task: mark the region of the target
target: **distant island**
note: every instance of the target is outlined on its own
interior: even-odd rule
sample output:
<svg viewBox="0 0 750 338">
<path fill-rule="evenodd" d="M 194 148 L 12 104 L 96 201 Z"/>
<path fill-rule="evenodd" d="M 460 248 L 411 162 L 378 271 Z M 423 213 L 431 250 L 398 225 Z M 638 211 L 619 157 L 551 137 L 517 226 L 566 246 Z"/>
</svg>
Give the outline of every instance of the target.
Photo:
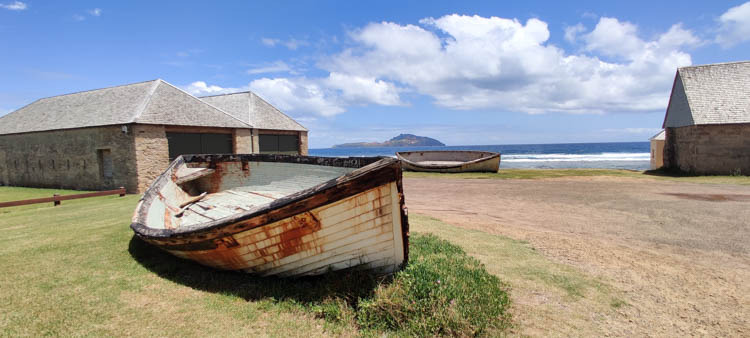
<svg viewBox="0 0 750 338">
<path fill-rule="evenodd" d="M 373 147 L 393 147 L 416 146 L 446 146 L 443 143 L 430 137 L 418 136 L 411 134 L 401 134 L 385 142 L 363 142 L 349 143 L 334 145 L 333 148 L 350 148 Z"/>
</svg>

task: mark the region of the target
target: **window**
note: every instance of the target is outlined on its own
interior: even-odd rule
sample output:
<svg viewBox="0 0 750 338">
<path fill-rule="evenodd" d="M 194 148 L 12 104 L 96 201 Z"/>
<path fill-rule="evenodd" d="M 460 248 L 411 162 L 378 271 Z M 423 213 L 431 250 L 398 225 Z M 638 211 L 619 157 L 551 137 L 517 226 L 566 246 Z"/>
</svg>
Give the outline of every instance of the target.
<svg viewBox="0 0 750 338">
<path fill-rule="evenodd" d="M 231 134 L 194 133 L 168 133 L 166 135 L 168 140 L 169 156 L 170 161 L 180 155 L 189 154 L 229 154 L 233 153 L 233 139 Z"/>
<path fill-rule="evenodd" d="M 55 159 L 51 160 L 51 167 L 53 170 L 56 169 L 55 166 L 55 160 L 53 160 Z"/>
<path fill-rule="evenodd" d="M 285 135 L 265 134 L 261 134 L 259 137 L 259 152 L 265 154 L 265 153 L 288 154 L 299 154 L 299 140 L 298 135 Z"/>
<path fill-rule="evenodd" d="M 101 177 L 105 179 L 111 179 L 113 176 L 113 164 L 110 149 L 97 149 L 97 155 Z"/>
</svg>

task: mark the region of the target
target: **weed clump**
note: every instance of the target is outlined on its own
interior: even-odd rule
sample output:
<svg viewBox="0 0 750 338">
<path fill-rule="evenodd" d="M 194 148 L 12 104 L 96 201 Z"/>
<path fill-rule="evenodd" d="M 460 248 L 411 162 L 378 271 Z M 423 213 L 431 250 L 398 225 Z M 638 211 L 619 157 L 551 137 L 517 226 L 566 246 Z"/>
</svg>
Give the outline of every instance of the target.
<svg viewBox="0 0 750 338">
<path fill-rule="evenodd" d="M 371 297 L 357 300 L 356 308 L 350 310 L 341 302 L 328 302 L 324 316 L 330 319 L 354 322 L 363 329 L 378 331 L 394 331 L 411 335 L 455 335 L 459 336 L 480 335 L 490 328 L 502 329 L 508 326 L 510 321 L 507 287 L 495 276 L 488 273 L 480 262 L 466 254 L 461 248 L 433 235 L 416 235 L 411 238 L 411 257 L 408 265 L 393 276 L 389 283 L 383 283 L 375 289 Z"/>
</svg>

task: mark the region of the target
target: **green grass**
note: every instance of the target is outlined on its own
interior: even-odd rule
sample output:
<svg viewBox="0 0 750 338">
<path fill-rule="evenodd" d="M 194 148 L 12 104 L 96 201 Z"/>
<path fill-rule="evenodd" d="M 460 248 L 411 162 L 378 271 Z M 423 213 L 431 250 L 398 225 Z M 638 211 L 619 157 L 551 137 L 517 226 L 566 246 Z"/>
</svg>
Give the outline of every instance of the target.
<svg viewBox="0 0 750 338">
<path fill-rule="evenodd" d="M 480 335 L 491 329 L 498 332 L 510 324 L 510 316 L 508 310 L 510 303 L 505 286 L 500 282 L 499 278 L 488 273 L 480 262 L 466 254 L 463 249 L 433 235 L 418 235 L 413 236 L 411 245 L 412 251 L 412 258 L 407 267 L 395 275 L 392 282 L 379 287 L 372 298 L 361 300 L 357 313 L 358 323 L 365 328 L 396 331 L 412 335 L 446 335 L 457 336 Z"/>
<path fill-rule="evenodd" d="M 399 335 L 502 333 L 508 325 L 508 299 L 504 284 L 496 277 L 487 273 L 481 263 L 463 253 L 461 248 L 432 236 L 413 235 L 411 265 L 388 280 L 361 272 L 338 272 L 319 277 L 292 279 L 261 278 L 242 273 L 218 271 L 176 258 L 137 239 L 129 228 L 130 218 L 139 196 L 129 195 L 125 197 L 109 196 L 68 201 L 57 207 L 45 204 L 0 209 L 0 314 L 0 336 L 115 336 L 202 336 L 219 334 L 226 336 L 270 335 L 274 336 L 378 335 L 384 332 Z M 5 201 L 49 196 L 53 193 L 78 193 L 69 191 L 0 187 L 0 195 Z"/>
<path fill-rule="evenodd" d="M 568 177 L 595 176 L 609 176 L 618 177 L 641 178 L 697 183 L 716 184 L 727 184 L 750 185 L 750 176 L 732 176 L 728 175 L 706 176 L 698 176 L 682 174 L 677 174 L 660 171 L 647 171 L 604 169 L 502 169 L 495 173 L 450 173 L 404 172 L 404 177 L 425 178 L 451 178 L 474 179 L 538 179 Z"/>
<path fill-rule="evenodd" d="M 501 277 L 503 281 L 510 285 L 514 311 L 513 315 L 514 325 L 521 331 L 527 330 L 535 335 L 548 336 L 598 336 L 602 334 L 591 320 L 592 316 L 609 313 L 628 304 L 623 300 L 624 295 L 606 282 L 591 276 L 571 266 L 554 262 L 544 257 L 528 242 L 474 230 L 469 230 L 450 225 L 429 216 L 411 213 L 409 217 L 411 234 L 430 234 L 450 240 L 453 244 L 461 247 L 467 254 L 478 259 L 490 273 Z"/>
</svg>

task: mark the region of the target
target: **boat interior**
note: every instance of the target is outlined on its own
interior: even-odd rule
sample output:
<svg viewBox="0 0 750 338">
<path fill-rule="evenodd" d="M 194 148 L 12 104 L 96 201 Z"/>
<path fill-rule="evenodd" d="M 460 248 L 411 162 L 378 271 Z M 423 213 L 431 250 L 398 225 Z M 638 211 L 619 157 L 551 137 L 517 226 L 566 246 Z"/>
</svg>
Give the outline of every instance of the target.
<svg viewBox="0 0 750 338">
<path fill-rule="evenodd" d="M 275 200 L 318 185 L 356 170 L 355 168 L 308 164 L 277 162 L 246 161 L 210 163 L 205 162 L 181 163 L 172 166 L 170 170 L 159 178 L 165 180 L 158 191 L 158 198 L 154 199 L 149 207 L 146 226 L 156 229 L 172 229 L 198 226 L 271 203 Z"/>
</svg>

